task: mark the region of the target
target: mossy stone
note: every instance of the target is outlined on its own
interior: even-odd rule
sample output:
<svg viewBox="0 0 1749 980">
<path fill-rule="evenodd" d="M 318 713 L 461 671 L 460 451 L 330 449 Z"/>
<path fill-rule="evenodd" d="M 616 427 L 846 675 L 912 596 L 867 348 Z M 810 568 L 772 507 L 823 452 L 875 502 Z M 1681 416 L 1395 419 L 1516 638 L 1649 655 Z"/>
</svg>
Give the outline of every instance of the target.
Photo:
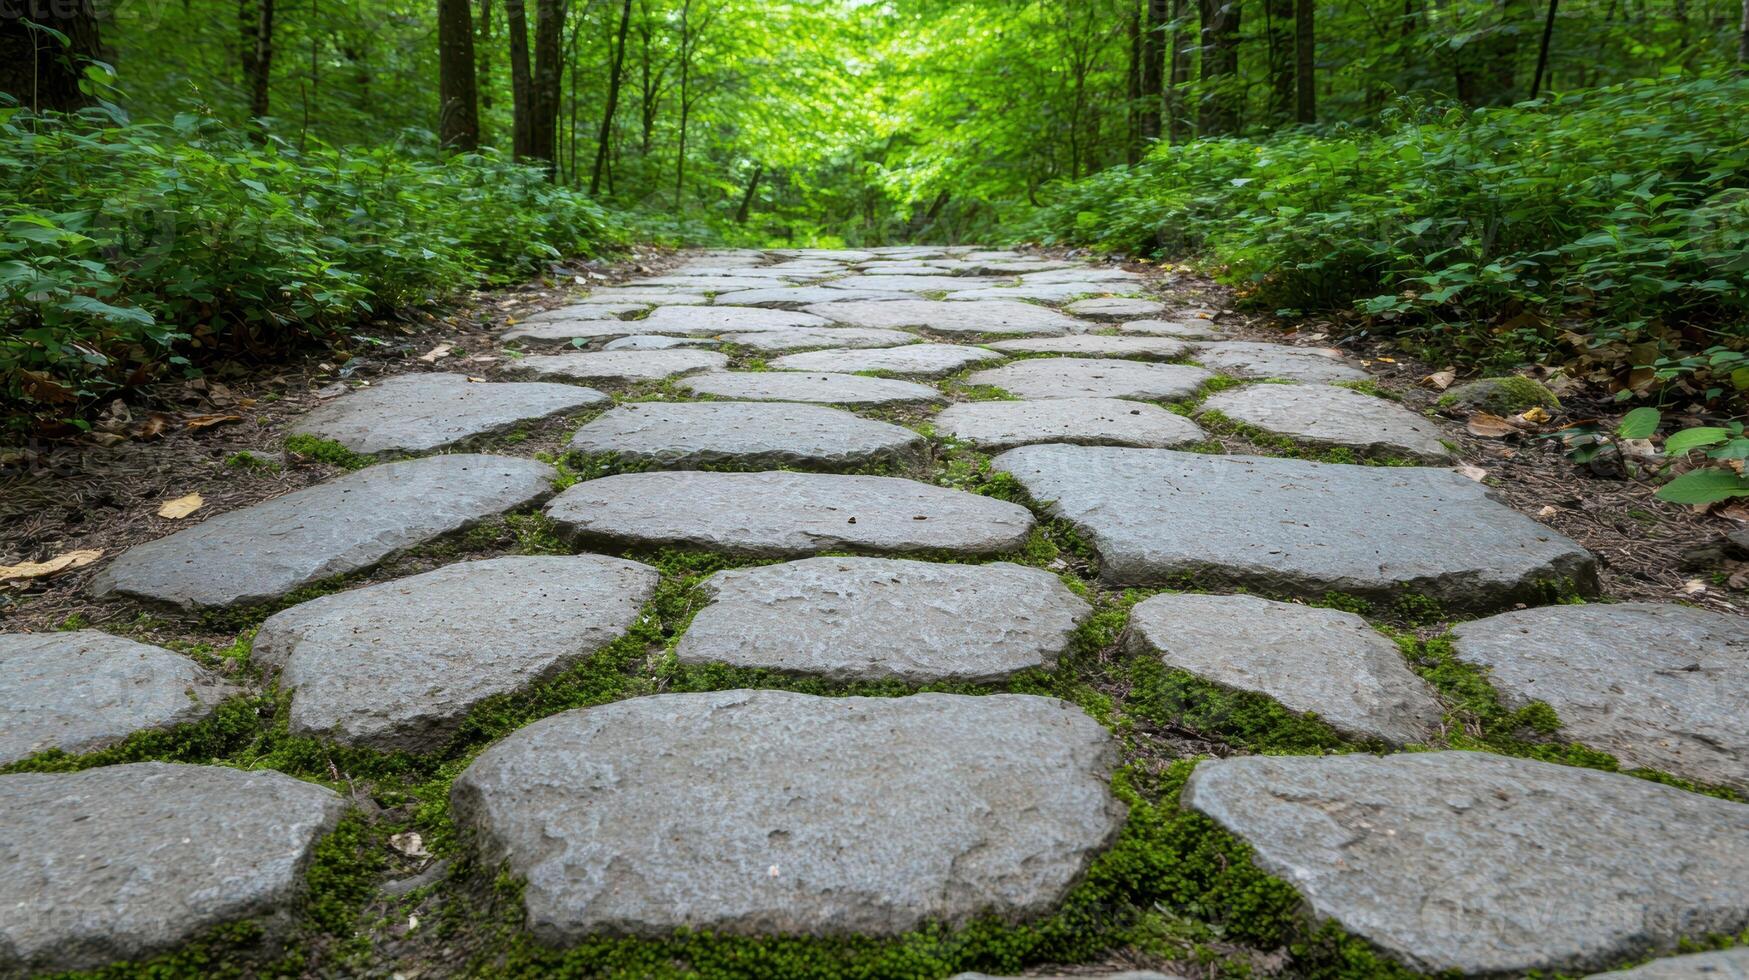
<svg viewBox="0 0 1749 980">
<path fill-rule="evenodd" d="M 1479 379 L 1450 390 L 1438 400 L 1439 407 L 1478 409 L 1502 415 L 1518 414 L 1536 407 L 1558 410 L 1562 407 L 1559 399 L 1545 386 L 1533 380 L 1518 376 Z"/>
</svg>

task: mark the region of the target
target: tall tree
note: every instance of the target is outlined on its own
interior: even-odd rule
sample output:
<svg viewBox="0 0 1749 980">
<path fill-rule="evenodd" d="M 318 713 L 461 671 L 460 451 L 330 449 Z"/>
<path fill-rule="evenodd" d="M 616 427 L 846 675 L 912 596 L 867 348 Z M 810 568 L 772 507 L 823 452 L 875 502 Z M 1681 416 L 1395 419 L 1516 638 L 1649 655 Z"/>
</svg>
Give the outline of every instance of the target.
<svg viewBox="0 0 1749 980">
<path fill-rule="evenodd" d="M 533 87 L 529 56 L 525 0 L 505 0 L 506 27 L 509 35 L 509 54 L 511 71 L 513 114 L 513 156 L 520 160 L 535 156 L 532 138 L 534 127 Z"/>
<path fill-rule="evenodd" d="M 444 148 L 471 153 L 479 147 L 479 122 L 473 24 L 469 0 L 438 0 L 440 138 Z"/>
<path fill-rule="evenodd" d="M 558 123 L 561 100 L 562 67 L 561 48 L 561 33 L 565 16 L 560 0 L 536 0 L 536 11 L 533 88 L 531 110 L 530 156 L 547 162 L 549 172 L 556 172 Z"/>
<path fill-rule="evenodd" d="M 1296 104 L 1297 52 L 1295 46 L 1295 9 L 1297 0 L 1265 0 L 1264 6 L 1268 93 L 1267 111 L 1265 117 L 1271 125 L 1279 125 L 1295 118 Z"/>
<path fill-rule="evenodd" d="M 0 91 L 14 96 L 23 105 L 34 109 L 71 112 L 90 103 L 79 84 L 87 63 L 102 56 L 98 16 L 91 0 L 69 0 L 65 2 L 18 5 L 16 9 L 0 10 Z"/>
<path fill-rule="evenodd" d="M 1143 40 L 1141 91 L 1142 104 L 1141 117 L 1143 139 L 1158 139 L 1162 133 L 1161 114 L 1164 108 L 1164 84 L 1168 23 L 1170 19 L 1169 0 L 1146 0 L 1147 15 Z"/>
<path fill-rule="evenodd" d="M 1166 103 L 1169 123 L 1168 136 L 1173 145 L 1182 142 L 1189 134 L 1189 114 L 1185 106 L 1185 87 L 1189 84 L 1192 49 L 1187 27 L 1187 0 L 1171 0 L 1171 54 Z"/>
<path fill-rule="evenodd" d="M 1315 0 L 1294 0 L 1295 22 L 1294 29 L 1297 97 L 1295 117 L 1297 122 L 1310 125 L 1316 122 L 1316 54 L 1314 17 L 1315 13 Z"/>
<path fill-rule="evenodd" d="M 682 0 L 678 21 L 680 78 L 678 95 L 680 112 L 676 161 L 675 204 L 677 209 L 682 208 L 687 158 L 687 147 L 692 111 L 702 94 L 693 81 L 693 68 L 701 41 L 715 15 L 715 8 L 708 7 L 705 0 Z M 694 12 L 703 7 L 702 13 Z"/>
<path fill-rule="evenodd" d="M 1139 161 L 1141 144 L 1143 138 L 1141 117 L 1144 110 L 1142 99 L 1143 15 L 1141 6 L 1133 0 L 1129 0 L 1127 23 L 1129 57 L 1128 61 L 1127 82 L 1129 138 L 1126 142 L 1126 162 L 1132 166 Z"/>
<path fill-rule="evenodd" d="M 604 169 L 608 159 L 613 120 L 620 92 L 632 5 L 632 0 L 623 0 L 618 30 L 618 36 L 610 72 L 608 93 L 600 128 L 596 156 L 589 189 L 590 196 L 598 195 Z"/>
<path fill-rule="evenodd" d="M 1737 56 L 1737 71 L 1738 75 L 1749 74 L 1749 0 L 1742 0 L 1741 6 Z"/>
<path fill-rule="evenodd" d="M 1559 0 L 1548 0 L 1545 22 L 1539 45 L 1537 62 L 1529 95 L 1530 99 L 1535 99 L 1540 91 L 1548 67 L 1550 47 Z"/>
<path fill-rule="evenodd" d="M 254 55 L 250 63 L 252 71 L 249 81 L 250 95 L 250 114 L 252 118 L 268 116 L 270 109 L 270 86 L 273 52 L 275 0 L 257 0 L 257 22 L 254 34 Z"/>
<path fill-rule="evenodd" d="M 1237 128 L 1243 91 L 1236 87 L 1239 59 L 1240 0 L 1199 0 L 1202 40 L 1200 59 L 1201 102 L 1198 115 L 1199 133 L 1204 136 L 1228 134 Z"/>
<path fill-rule="evenodd" d="M 494 107 L 494 92 L 492 84 L 492 51 L 491 0 L 480 0 L 476 39 L 477 87 L 479 111 L 481 118 L 479 141 L 483 143 L 489 141 L 483 117 Z"/>
</svg>

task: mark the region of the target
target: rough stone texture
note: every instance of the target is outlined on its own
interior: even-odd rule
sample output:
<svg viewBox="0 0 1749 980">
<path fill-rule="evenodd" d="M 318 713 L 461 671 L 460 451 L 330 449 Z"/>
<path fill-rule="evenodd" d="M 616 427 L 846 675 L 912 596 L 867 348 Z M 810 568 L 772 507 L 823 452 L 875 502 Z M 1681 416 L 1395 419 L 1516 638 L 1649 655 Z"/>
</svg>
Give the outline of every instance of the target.
<svg viewBox="0 0 1749 980">
<path fill-rule="evenodd" d="M 1738 947 L 1730 949 L 1660 959 L 1633 969 L 1594 975 L 1585 980 L 1603 980 L 1610 977 L 1619 980 L 1749 980 L 1749 947 Z"/>
<path fill-rule="evenodd" d="M 937 433 L 993 451 L 1034 443 L 1060 443 L 1158 448 L 1168 448 L 1202 442 L 1207 434 L 1192 421 L 1157 406 L 1122 399 L 1102 398 L 1066 398 L 1034 401 L 990 401 L 958 403 L 943 410 L 932 420 Z"/>
<path fill-rule="evenodd" d="M 314 843 L 336 825 L 346 804 L 328 789 L 275 772 L 148 762 L 65 773 L 0 775 L 0 951 L 0 971 L 7 974 L 94 968 L 167 950 L 214 926 L 242 919 L 263 919 L 270 936 L 282 932 L 305 883 L 304 874 Z"/>
<path fill-rule="evenodd" d="M 836 290 L 853 289 L 869 289 L 917 293 L 928 292 L 952 292 L 996 286 L 1011 281 L 1006 279 L 943 275 L 885 274 L 861 274 L 834 280 L 825 285 Z"/>
<path fill-rule="evenodd" d="M 825 286 L 794 286 L 778 288 L 764 288 L 720 294 L 715 298 L 716 304 L 781 309 L 801 309 L 812 304 L 848 301 L 913 300 L 914 294 L 891 290 L 830 288 Z"/>
<path fill-rule="evenodd" d="M 1205 762 L 1190 776 L 1181 801 L 1252 844 L 1259 867 L 1295 886 L 1318 919 L 1331 919 L 1418 971 L 1497 976 L 1536 970 L 1570 972 L 1606 967 L 1630 957 L 1673 950 L 1679 938 L 1739 932 L 1749 922 L 1749 807 L 1623 775 L 1475 752 L 1309 757 L 1256 756 Z"/>
<path fill-rule="evenodd" d="M 683 469 L 722 467 L 769 469 L 791 466 L 813 469 L 852 469 L 879 462 L 918 458 L 924 454 L 928 442 L 913 430 L 823 406 L 803 404 L 720 402 L 640 402 L 621 405 L 582 427 L 571 440 L 571 450 L 586 453 L 606 453 L 647 466 Z"/>
<path fill-rule="evenodd" d="M 1107 294 L 1118 291 L 1124 291 L 1127 287 L 1110 283 L 1092 282 L 1024 283 L 1012 285 L 963 290 L 947 294 L 946 299 L 953 301 L 1032 301 L 1050 303 L 1059 303 L 1077 298 Z"/>
<path fill-rule="evenodd" d="M 1202 368 L 1179 365 L 1141 363 L 1128 360 L 1063 357 L 1028 359 L 972 374 L 967 379 L 970 384 L 995 386 L 1023 399 L 1083 398 L 1088 397 L 1135 399 L 1153 401 L 1182 399 L 1194 394 L 1213 376 Z"/>
<path fill-rule="evenodd" d="M 1455 653 L 1459 659 L 1489 669 L 1490 680 L 1513 709 L 1538 699 L 1554 709 L 1566 737 L 1615 756 L 1628 766 L 1663 770 L 1687 779 L 1749 790 L 1749 638 L 1749 619 L 1675 605 L 1625 603 L 1559 606 L 1515 611 L 1462 625 L 1456 629 Z"/>
<path fill-rule="evenodd" d="M 1336 381 L 1365 380 L 1369 377 L 1364 370 L 1341 359 L 1334 350 L 1240 341 L 1212 341 L 1199 345 L 1194 359 L 1210 368 L 1232 376 L 1244 378 L 1276 378 L 1313 383 Z"/>
<path fill-rule="evenodd" d="M 566 342 L 579 337 L 599 336 L 602 321 L 608 322 L 608 329 L 616 329 L 622 315 L 644 311 L 651 307 L 643 303 L 603 303 L 599 304 L 578 304 L 540 313 L 516 324 L 501 334 L 501 340 Z"/>
<path fill-rule="evenodd" d="M 755 401 L 779 401 L 868 406 L 941 401 L 943 397 L 939 391 L 926 385 L 899 380 L 822 372 L 763 371 L 759 372 L 715 372 L 685 379 L 681 384 L 694 393 L 722 398 Z"/>
<path fill-rule="evenodd" d="M 281 669 L 280 687 L 291 691 L 290 732 L 382 751 L 426 752 L 443 747 L 472 708 L 491 696 L 511 693 L 550 677 L 622 636 L 635 620 L 660 578 L 655 570 L 633 562 L 598 556 L 506 557 L 448 565 L 423 574 L 317 598 L 274 615 L 264 622 L 253 646 L 253 659 Z"/>
<path fill-rule="evenodd" d="M 537 383 L 494 383 L 470 381 L 466 375 L 446 373 L 396 375 L 329 401 L 294 422 L 290 432 L 336 442 L 355 452 L 365 454 L 426 452 L 509 430 L 519 424 L 610 402 L 606 394 L 573 385 Z"/>
<path fill-rule="evenodd" d="M 1191 340 L 1218 339 L 1229 335 L 1229 331 L 1209 320 L 1191 318 L 1182 320 L 1148 319 L 1134 321 L 1122 324 L 1119 329 L 1121 335 L 1134 335 L 1168 337 Z"/>
<path fill-rule="evenodd" d="M 1019 920 L 1048 913 L 1117 834 L 1125 812 L 1107 788 L 1118 755 L 1109 733 L 1075 707 L 1055 699 L 1005 694 L 976 697 L 926 693 L 902 698 L 822 698 L 768 689 L 642 697 L 551 716 L 514 733 L 482 754 L 452 786 L 452 811 L 490 867 L 502 861 L 525 880 L 527 923 L 538 940 L 563 944 L 601 933 L 663 936 L 680 927 L 734 934 L 894 935 L 934 920 L 959 925 L 983 915 Z"/>
<path fill-rule="evenodd" d="M 0 635 L 0 766 L 52 749 L 72 754 L 88 753 L 115 744 L 136 731 L 167 728 L 203 720 L 233 689 L 182 654 L 94 630 Z"/>
<path fill-rule="evenodd" d="M 1444 714 L 1432 691 L 1406 664 L 1395 643 L 1376 632 L 1359 616 L 1334 610 L 1308 607 L 1243 595 L 1162 594 L 1134 606 L 1125 645 L 1132 655 L 1157 657 L 1169 668 L 1185 671 L 1227 689 L 1264 694 L 1293 711 L 1314 714 L 1344 737 L 1397 745 L 1424 742 L 1438 729 Z"/>
<path fill-rule="evenodd" d="M 944 302 L 924 300 L 854 301 L 817 304 L 804 308 L 809 312 L 846 325 L 880 328 L 917 328 L 939 333 L 1057 335 L 1083 332 L 1090 324 L 1046 308 L 1026 303 L 997 301 L 970 303 Z"/>
<path fill-rule="evenodd" d="M 1117 973 L 1062 975 L 1051 976 L 1039 975 L 1030 975 L 1026 977 L 994 977 L 988 974 L 967 972 L 954 975 L 950 980 L 1184 980 L 1179 976 L 1162 974 L 1155 971 L 1125 971 Z"/>
<path fill-rule="evenodd" d="M 634 322 L 639 333 L 671 333 L 712 336 L 725 333 L 745 333 L 770 330 L 784 330 L 799 327 L 822 327 L 831 325 L 827 319 L 804 312 L 750 307 L 716 306 L 665 306 L 654 310 L 647 318 Z"/>
<path fill-rule="evenodd" d="M 510 364 L 511 370 L 542 378 L 559 378 L 588 384 L 630 384 L 655 381 L 706 371 L 721 370 L 729 364 L 728 356 L 718 352 L 692 349 L 671 350 L 575 352 L 528 356 Z"/>
<path fill-rule="evenodd" d="M 615 287 L 596 291 L 578 300 L 581 305 L 638 303 L 651 306 L 672 305 L 702 305 L 711 302 L 702 292 L 690 292 L 659 287 L 630 288 L 626 287 Z"/>
<path fill-rule="evenodd" d="M 800 328 L 741 334 L 725 334 L 721 339 L 725 342 L 767 352 L 833 348 L 877 348 L 919 343 L 923 339 L 915 334 L 894 330 L 838 327 Z"/>
<path fill-rule="evenodd" d="M 1139 274 L 1116 268 L 1091 266 L 1082 263 L 1066 268 L 1027 273 L 1019 277 L 1023 283 L 1040 283 L 1044 284 L 1092 282 L 1107 283 L 1141 283 L 1145 277 Z"/>
<path fill-rule="evenodd" d="M 1211 455 L 1164 450 L 1046 445 L 1017 448 L 995 459 L 995 468 L 1012 473 L 1037 501 L 1054 501 L 1050 510 L 1087 533 L 1101 558 L 1100 578 L 1117 585 L 1168 583 L 1190 575 L 1200 584 L 1242 586 L 1270 593 L 1321 597 L 1332 591 L 1388 602 L 1414 590 L 1456 609 L 1482 609 L 1544 598 L 1543 584 L 1567 580 L 1580 591 L 1596 592 L 1595 558 L 1574 542 L 1490 498 L 1482 485 L 1445 469 L 1332 465 L 1289 459 Z"/>
<path fill-rule="evenodd" d="M 984 348 L 943 344 L 921 343 L 899 347 L 865 350 L 837 349 L 787 355 L 772 360 L 768 366 L 779 370 L 841 372 L 848 373 L 875 372 L 926 377 L 935 377 L 951 374 L 970 366 L 1004 360 L 1003 355 Z"/>
<path fill-rule="evenodd" d="M 1207 399 L 1198 411 L 1216 411 L 1237 422 L 1309 447 L 1352 449 L 1365 456 L 1402 458 L 1437 463 L 1450 461 L 1453 455 L 1439 440 L 1439 429 L 1425 418 L 1389 400 L 1339 387 L 1323 385 L 1281 384 L 1257 384 L 1220 392 Z"/>
<path fill-rule="evenodd" d="M 580 483 L 558 496 L 546 508 L 550 517 L 575 540 L 645 548 L 672 546 L 773 557 L 792 557 L 839 550 L 890 553 L 937 549 L 969 555 L 1014 551 L 1023 548 L 1035 522 L 1026 508 L 996 499 L 897 478 L 806 474 L 788 472 L 724 473 L 679 471 L 626 474 Z"/>
<path fill-rule="evenodd" d="M 370 567 L 394 554 L 544 498 L 558 473 L 550 466 L 533 460 L 457 453 L 377 465 L 255 505 L 219 515 L 181 531 L 129 549 L 95 576 L 89 589 L 96 596 L 122 595 L 163 602 L 185 608 L 224 607 L 273 599 L 320 580 Z"/>
<path fill-rule="evenodd" d="M 1545 386 L 1531 379 L 1519 376 L 1481 379 L 1454 388 L 1440 397 L 1438 404 L 1443 408 L 1456 408 L 1487 411 L 1499 415 L 1515 415 L 1537 406 L 1557 411 L 1561 406 L 1559 399 Z"/>
<path fill-rule="evenodd" d="M 1189 345 L 1177 340 L 1138 336 L 1121 336 L 1084 334 L 1074 336 L 1007 340 L 991 343 L 990 347 L 1004 352 L 1025 353 L 1048 353 L 1095 357 L 1130 358 L 1148 360 L 1164 360 L 1185 356 L 1190 350 Z"/>
<path fill-rule="evenodd" d="M 640 350 L 644 351 L 689 348 L 712 347 L 717 345 L 718 341 L 711 338 L 696 338 L 654 335 L 630 335 L 610 341 L 601 348 L 606 351 Z"/>
<path fill-rule="evenodd" d="M 1066 308 L 1067 312 L 1090 319 L 1116 321 L 1155 316 L 1167 312 L 1167 305 L 1158 301 L 1138 298 L 1115 298 L 1088 299 L 1069 304 Z"/>
<path fill-rule="evenodd" d="M 944 564 L 881 558 L 822 557 L 775 565 L 718 572 L 702 586 L 712 602 L 697 614 L 675 651 L 681 663 L 717 663 L 820 676 L 837 681 L 897 679 L 914 685 L 946 680 L 997 683 L 1025 669 L 1052 669 L 1090 608 L 1050 572 L 1003 562 L 976 565 Z"/>
</svg>

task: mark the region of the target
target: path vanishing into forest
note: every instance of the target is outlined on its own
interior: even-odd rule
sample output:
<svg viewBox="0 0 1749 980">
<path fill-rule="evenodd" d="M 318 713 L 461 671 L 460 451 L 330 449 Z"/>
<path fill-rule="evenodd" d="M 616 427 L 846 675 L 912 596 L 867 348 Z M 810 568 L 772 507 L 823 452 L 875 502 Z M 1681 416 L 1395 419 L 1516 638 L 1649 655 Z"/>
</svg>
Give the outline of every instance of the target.
<svg viewBox="0 0 1749 980">
<path fill-rule="evenodd" d="M 1749 643 L 1737 618 L 1676 605 L 1598 602 L 1596 558 L 1462 473 L 1443 420 L 1407 408 L 1338 351 L 1267 342 L 1224 327 L 1222 311 L 1177 307 L 1157 279 L 1116 266 L 971 247 L 694 252 L 675 270 L 600 289 L 502 330 L 510 356 L 471 376 L 428 363 L 330 399 L 294 423 L 295 437 L 349 466 L 335 477 L 137 544 L 97 570 L 93 598 L 193 622 L 269 607 L 241 670 L 222 673 L 178 651 L 95 630 L 0 635 L 0 764 L 94 753 L 150 730 L 198 730 L 239 697 L 277 692 L 289 732 L 347 760 L 387 752 L 466 763 L 432 772 L 456 834 L 439 862 L 397 833 L 397 861 L 420 876 L 372 884 L 419 902 L 443 902 L 466 866 L 506 869 L 521 882 L 522 928 L 547 947 L 696 928 L 729 935 L 896 936 L 931 925 L 1048 917 L 1125 835 L 1131 812 L 1113 777 L 1162 765 L 1162 731 L 1239 732 L 1191 774 L 1176 802 L 1239 841 L 1310 910 L 1410 971 L 1480 976 L 1607 971 L 1749 930 L 1749 684 Z M 172 952 L 228 922 L 295 919 L 313 855 L 360 804 L 352 794 L 269 769 L 159 761 L 0 774 L 0 973 L 85 969 Z M 408 552 L 425 554 L 510 519 L 524 546 L 389 579 L 370 571 Z M 1633 976 L 1746 975 L 1749 949 L 1659 960 Z M 538 460 L 517 451 L 521 433 L 565 420 L 565 452 Z M 1476 694 L 1516 720 L 1510 738 L 1466 726 Z M 1248 728 L 1261 717 L 1317 733 L 1296 752 Z M 609 693 L 528 699 L 603 675 Z M 492 727 L 502 704 L 561 704 Z M 1216 434 L 1240 439 L 1257 454 L 1222 453 Z"/>
</svg>

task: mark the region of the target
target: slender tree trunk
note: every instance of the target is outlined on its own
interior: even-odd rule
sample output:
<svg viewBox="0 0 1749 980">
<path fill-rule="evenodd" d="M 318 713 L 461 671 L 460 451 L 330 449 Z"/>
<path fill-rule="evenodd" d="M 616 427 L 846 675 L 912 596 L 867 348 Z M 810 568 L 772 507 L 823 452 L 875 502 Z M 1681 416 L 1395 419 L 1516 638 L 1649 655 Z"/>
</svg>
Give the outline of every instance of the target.
<svg viewBox="0 0 1749 980">
<path fill-rule="evenodd" d="M 479 148 L 479 130 L 476 67 L 474 57 L 474 34 L 469 0 L 438 0 L 440 119 L 440 136 L 443 147 L 454 151 L 473 152 Z"/>
<path fill-rule="evenodd" d="M 1549 0 L 1538 52 L 1538 58 L 1528 98 L 1535 100 L 1539 92 L 1548 68 L 1550 48 L 1553 30 L 1555 25 L 1558 0 Z"/>
<path fill-rule="evenodd" d="M 513 156 L 519 160 L 535 156 L 532 140 L 534 129 L 533 85 L 530 71 L 525 0 L 505 0 L 506 26 L 509 33 L 509 48 L 512 86 L 513 120 Z"/>
<path fill-rule="evenodd" d="M 691 38 L 691 18 L 692 0 L 683 0 L 679 22 L 680 36 L 680 113 L 675 191 L 675 209 L 680 212 L 683 208 L 683 193 L 686 164 L 687 140 L 691 102 L 690 92 Z"/>
<path fill-rule="evenodd" d="M 562 61 L 561 56 L 561 33 L 564 15 L 559 0 L 536 0 L 533 89 L 531 102 L 532 114 L 532 130 L 530 136 L 530 156 L 547 162 L 549 173 L 556 175 L 558 122 L 561 103 Z"/>
<path fill-rule="evenodd" d="M 749 217 L 750 209 L 763 173 L 763 164 L 756 164 L 751 178 L 744 193 L 736 213 L 735 222 L 739 225 L 744 225 Z"/>
<path fill-rule="evenodd" d="M 1312 124 L 1316 122 L 1316 54 L 1314 24 L 1315 0 L 1294 0 L 1295 26 L 1294 32 L 1297 92 L 1295 119 L 1302 124 Z"/>
<path fill-rule="evenodd" d="M 1741 7 L 1737 57 L 1738 63 L 1737 71 L 1739 75 L 1749 74 L 1749 0 L 1742 0 Z"/>
<path fill-rule="evenodd" d="M 1133 166 L 1139 161 L 1142 140 L 1142 115 L 1144 111 L 1142 100 L 1143 19 L 1141 6 L 1133 0 L 1129 0 L 1130 6 L 1127 28 L 1129 51 L 1126 82 L 1126 90 L 1128 101 L 1128 138 L 1126 142 L 1126 163 Z"/>
<path fill-rule="evenodd" d="M 1280 125 L 1296 117 L 1297 97 L 1296 93 L 1297 53 L 1295 45 L 1296 6 L 1301 0 L 1266 0 L 1264 5 L 1269 91 L 1266 118 L 1270 125 Z"/>
<path fill-rule="evenodd" d="M 239 53 L 239 65 L 240 69 L 239 88 L 246 90 L 251 86 L 256 73 L 257 40 L 260 16 L 255 0 L 239 0 L 238 5 Z"/>
<path fill-rule="evenodd" d="M 602 118 L 595 161 L 588 193 L 593 197 L 598 194 L 605 166 L 608 159 L 613 120 L 620 92 L 632 4 L 632 0 L 624 0 L 618 30 L 618 37 L 611 67 L 607 99 Z"/>
<path fill-rule="evenodd" d="M 479 118 L 478 141 L 482 145 L 489 142 L 485 118 L 495 104 L 492 85 L 492 55 L 491 0 L 480 0 L 475 49 L 478 72 L 476 86 Z"/>
<path fill-rule="evenodd" d="M 1168 114 L 1170 143 L 1181 143 L 1189 134 L 1189 114 L 1184 104 L 1184 87 L 1189 83 L 1192 48 L 1186 27 L 1187 0 L 1172 0 L 1171 15 L 1172 29 L 1169 83 L 1165 99 Z"/>
<path fill-rule="evenodd" d="M 1238 116 L 1237 101 L 1243 95 L 1230 90 L 1238 69 L 1238 33 L 1240 22 L 1240 0 L 1200 0 L 1202 36 L 1200 80 L 1203 84 L 1202 99 L 1198 114 L 1199 134 L 1205 136 L 1231 133 L 1237 126 Z"/>
<path fill-rule="evenodd" d="M 1157 140 L 1162 134 L 1162 113 L 1164 106 L 1164 86 L 1167 34 L 1170 16 L 1168 4 L 1171 0 L 1147 0 L 1147 15 L 1144 34 L 1141 84 L 1142 106 L 1141 119 L 1142 123 L 1141 132 L 1144 140 Z"/>
<path fill-rule="evenodd" d="M 270 84 L 273 52 L 274 0 L 258 0 L 258 17 L 254 40 L 253 74 L 250 79 L 250 114 L 253 119 L 269 115 Z"/>
<path fill-rule="evenodd" d="M 24 5 L 17 13 L 28 13 L 31 23 L 66 36 L 66 45 L 49 32 L 27 25 L 24 18 L 10 9 L 0 10 L 0 91 L 13 95 L 24 106 L 37 110 L 71 112 L 91 103 L 78 86 L 87 61 L 101 60 L 102 46 L 98 16 L 91 0 L 69 0 L 65 2 Z"/>
</svg>

